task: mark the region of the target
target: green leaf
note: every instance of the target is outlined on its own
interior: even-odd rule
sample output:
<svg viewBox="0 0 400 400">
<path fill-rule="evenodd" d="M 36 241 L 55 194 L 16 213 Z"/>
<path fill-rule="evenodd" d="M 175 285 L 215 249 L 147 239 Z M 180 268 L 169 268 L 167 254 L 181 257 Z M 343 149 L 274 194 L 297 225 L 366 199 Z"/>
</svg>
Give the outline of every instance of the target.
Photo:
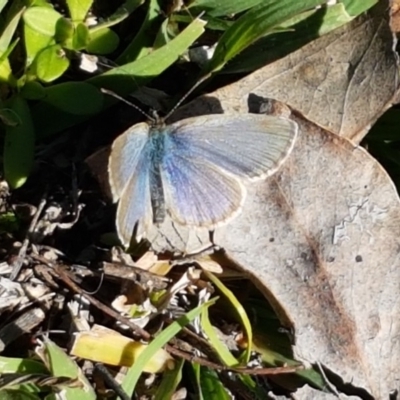
<svg viewBox="0 0 400 400">
<path fill-rule="evenodd" d="M 176 361 L 173 370 L 168 370 L 163 373 L 162 380 L 154 396 L 154 400 L 172 399 L 175 392 L 182 378 L 182 368 L 184 364 L 184 360 L 182 359 Z"/>
<path fill-rule="evenodd" d="M 36 74 L 39 79 L 44 82 L 51 82 L 59 78 L 66 71 L 69 66 L 69 61 L 66 57 L 64 51 L 60 45 L 54 45 L 46 48 L 39 53 L 35 60 Z"/>
<path fill-rule="evenodd" d="M 227 0 L 223 1 L 219 0 L 196 0 L 189 4 L 189 12 L 193 15 L 197 15 L 201 12 L 205 11 L 207 15 L 214 17 L 224 17 L 234 15 L 250 9 L 254 7 L 263 2 L 263 0 L 237 0 L 231 1 Z"/>
<path fill-rule="evenodd" d="M 19 22 L 23 13 L 25 9 L 26 8 L 22 8 L 11 20 L 2 32 L 0 38 L 0 54 L 2 54 L 7 51 L 11 43 Z"/>
<path fill-rule="evenodd" d="M 63 387 L 63 398 L 67 400 L 96 400 L 96 395 L 92 387 L 76 363 L 60 348 L 53 342 L 45 338 L 43 352 L 42 356 L 48 368 L 55 377 L 68 377 L 78 379 L 82 386 L 82 387 L 75 388 Z"/>
<path fill-rule="evenodd" d="M 119 42 L 119 38 L 117 34 L 113 31 L 107 28 L 103 28 L 102 30 L 90 31 L 90 40 L 86 48 L 87 51 L 92 54 L 97 54 L 101 55 L 108 54 L 114 51 L 118 46 Z"/>
<path fill-rule="evenodd" d="M 174 39 L 165 46 L 157 50 L 137 61 L 113 69 L 102 75 L 91 78 L 87 82 L 94 85 L 99 88 L 105 88 L 114 91 L 122 96 L 127 95 L 157 76 L 177 60 L 180 55 L 204 32 L 204 21 L 196 19 L 183 31 Z M 42 138 L 56 133 L 73 126 L 86 120 L 88 116 L 80 115 L 74 115 L 64 112 L 49 102 L 41 101 L 34 106 L 33 111 L 33 116 L 36 129 L 38 136 Z M 117 101 L 109 96 L 104 104 L 104 108 L 108 107 Z"/>
<path fill-rule="evenodd" d="M 44 7 L 51 8 L 52 10 L 53 6 L 48 2 L 51 0 L 32 0 L 28 1 L 29 5 L 33 7 L 35 6 L 40 7 Z"/>
<path fill-rule="evenodd" d="M 26 391 L 22 390 L 6 389 L 0 391 L 0 396 L 2 400 L 40 400 L 40 397 L 37 396 L 26 392 Z"/>
<path fill-rule="evenodd" d="M 341 2 L 344 6 L 347 12 L 353 17 L 355 17 L 361 14 L 369 9 L 379 2 L 377 1 L 379 0 L 362 0 L 364 1 L 356 0 L 341 0 Z"/>
<path fill-rule="evenodd" d="M 225 32 L 222 36 L 219 41 L 212 59 L 206 69 L 206 73 L 214 72 L 219 70 L 230 60 L 257 40 L 266 35 L 274 32 L 277 27 L 289 19 L 303 12 L 311 9 L 326 2 L 322 0 L 306 0 L 299 2 L 294 2 L 291 0 L 265 0 L 262 4 L 253 8 L 241 17 L 229 28 Z"/>
<path fill-rule="evenodd" d="M 281 24 L 280 27 L 288 30 L 285 32 L 281 32 L 269 35 L 260 39 L 253 45 L 246 49 L 230 62 L 222 72 L 229 73 L 246 72 L 253 71 L 282 57 L 296 50 L 315 39 L 343 25 L 352 19 L 342 4 L 338 3 L 327 7 L 321 7 L 320 9 L 304 12 L 293 17 Z"/>
<path fill-rule="evenodd" d="M 65 18 L 61 18 L 57 21 L 56 28 L 55 38 L 58 43 L 63 43 L 67 41 L 68 40 L 72 40 L 75 31 L 75 27 L 73 23 L 69 20 Z"/>
<path fill-rule="evenodd" d="M 377 0 L 370 0 L 363 2 L 356 0 L 351 0 L 320 8 L 320 9 L 305 12 L 290 19 L 281 25 L 282 28 L 291 28 L 291 30 L 286 32 L 270 35 L 259 40 L 253 45 L 246 49 L 230 62 L 223 71 L 223 73 L 240 73 L 253 71 L 282 57 L 300 48 L 315 39 L 347 23 L 377 3 Z"/>
<path fill-rule="evenodd" d="M 137 8 L 144 3 L 145 0 L 127 0 L 109 17 L 105 19 L 101 22 L 96 25 L 91 27 L 90 30 L 94 32 L 94 31 L 101 30 L 105 28 L 113 26 L 120 23 L 124 20 Z"/>
<path fill-rule="evenodd" d="M 20 92 L 22 96 L 26 99 L 33 100 L 38 100 L 44 98 L 46 94 L 45 95 L 45 90 L 43 86 L 37 81 L 32 81 L 28 82 L 22 87 Z"/>
<path fill-rule="evenodd" d="M 21 372 L 33 374 L 34 373 L 41 374 L 45 374 L 49 372 L 42 363 L 31 359 L 16 358 L 0 356 L 0 374 L 9 373 L 14 373 Z"/>
<path fill-rule="evenodd" d="M 16 85 L 16 81 L 12 73 L 11 67 L 9 62 L 8 59 L 7 59 L 0 61 L 0 81 L 6 83 L 11 86 L 15 86 Z"/>
<path fill-rule="evenodd" d="M 0 374 L 21 374 L 19 375 L 26 374 L 24 375 L 33 374 L 41 374 L 48 375 L 49 373 L 47 369 L 43 363 L 30 359 L 17 358 L 5 357 L 1 356 L 0 359 Z M 40 393 L 43 389 L 33 383 L 20 383 L 22 384 L 13 386 L 14 389 L 19 389 L 24 390 L 25 393 Z M 3 400 L 1 396 L 2 393 L 0 391 L 0 398 Z M 16 218 L 15 214 L 13 212 L 14 218 Z M 18 222 L 16 219 L 16 223 Z"/>
<path fill-rule="evenodd" d="M 201 315 L 201 325 L 208 338 L 208 339 L 217 355 L 224 365 L 231 367 L 236 366 L 240 363 L 232 354 L 229 350 L 227 346 L 220 340 L 216 332 L 209 319 L 208 313 L 208 309 L 204 309 Z"/>
<path fill-rule="evenodd" d="M 5 178 L 11 187 L 15 189 L 21 187 L 26 181 L 31 171 L 33 165 L 34 153 L 35 134 L 29 107 L 24 98 L 17 95 L 6 104 L 16 115 L 19 120 L 18 124 L 14 126 L 7 125 L 5 128 L 6 133 L 5 137 L 3 165 Z"/>
<path fill-rule="evenodd" d="M 192 363 L 191 365 L 194 376 L 195 385 L 198 393 L 197 392 L 198 398 L 200 400 L 205 400 L 202 393 L 201 384 L 201 366 L 198 364 Z"/>
<path fill-rule="evenodd" d="M 209 307 L 215 303 L 217 299 L 213 299 L 192 310 L 172 323 L 155 337 L 149 344 L 147 348 L 139 355 L 134 364 L 129 370 L 123 381 L 122 386 L 128 395 L 132 396 L 137 382 L 148 360 L 152 358 L 156 352 L 170 341 L 174 337 L 178 334 L 181 329 L 195 318 L 199 316 L 204 309 Z"/>
<path fill-rule="evenodd" d="M 175 62 L 179 57 L 204 31 L 205 22 L 197 18 L 175 38 L 165 46 L 156 50 L 145 57 L 135 61 L 113 69 L 99 76 L 93 77 L 87 81 L 101 88 L 106 88 L 114 91 L 121 95 L 126 95 L 135 90 L 163 72 L 167 68 Z"/>
<path fill-rule="evenodd" d="M 253 339 L 251 323 L 243 306 L 238 300 L 232 291 L 227 288 L 217 277 L 208 271 L 204 271 L 208 279 L 217 287 L 220 292 L 229 302 L 244 330 L 248 344 L 247 348 L 244 355 L 244 362 L 247 363 L 250 359 L 252 348 L 251 349 Z"/>
<path fill-rule="evenodd" d="M 171 18 L 167 18 L 169 19 L 165 19 L 161 25 L 154 41 L 153 48 L 156 49 L 161 47 L 167 44 L 168 43 L 179 34 L 179 30 L 178 32 L 179 27 L 177 22 L 171 20 Z"/>
<path fill-rule="evenodd" d="M 8 2 L 8 0 L 0 0 L 0 12 L 1 12 Z"/>
<path fill-rule="evenodd" d="M 161 9 L 157 0 L 150 0 L 148 6 L 146 17 L 139 31 L 135 37 L 127 47 L 117 59 L 116 62 L 119 64 L 125 64 L 141 58 L 147 55 L 151 52 L 155 37 L 152 32 L 157 30 L 161 23 L 160 19 Z"/>
<path fill-rule="evenodd" d="M 9 65 L 9 61 L 8 58 L 11 53 L 18 43 L 20 39 L 18 38 L 16 38 L 10 45 L 6 50 L 6 51 L 1 54 L 0 59 L 0 64 L 3 63 L 8 63 Z"/>
<path fill-rule="evenodd" d="M 78 115 L 92 115 L 97 113 L 101 110 L 103 102 L 103 94 L 94 86 L 85 82 L 66 82 L 60 84 L 51 86 L 46 88 L 45 91 L 46 96 L 44 101 L 68 113 Z"/>
<path fill-rule="evenodd" d="M 51 37 L 43 34 L 30 27 L 29 25 L 25 24 L 24 27 L 24 41 L 26 52 L 26 67 L 30 66 L 38 53 L 50 45 L 55 44 L 55 40 Z"/>
<path fill-rule="evenodd" d="M 198 377 L 198 388 L 201 393 L 200 398 L 211 400 L 229 400 L 233 398 L 227 391 L 216 371 L 206 367 L 199 366 Z"/>
<path fill-rule="evenodd" d="M 53 9 L 48 7 L 31 7 L 27 10 L 26 10 L 23 16 L 24 21 L 29 27 L 38 32 L 44 35 L 51 37 L 55 37 L 57 22 L 63 16 Z"/>
<path fill-rule="evenodd" d="M 90 33 L 88 27 L 83 23 L 78 23 L 75 29 L 75 31 L 72 38 L 72 48 L 75 50 L 81 50 L 85 49 L 88 44 L 90 40 Z"/>
<path fill-rule="evenodd" d="M 93 0 L 66 0 L 66 1 L 69 11 L 71 17 L 74 22 L 83 22 L 93 3 Z"/>
</svg>

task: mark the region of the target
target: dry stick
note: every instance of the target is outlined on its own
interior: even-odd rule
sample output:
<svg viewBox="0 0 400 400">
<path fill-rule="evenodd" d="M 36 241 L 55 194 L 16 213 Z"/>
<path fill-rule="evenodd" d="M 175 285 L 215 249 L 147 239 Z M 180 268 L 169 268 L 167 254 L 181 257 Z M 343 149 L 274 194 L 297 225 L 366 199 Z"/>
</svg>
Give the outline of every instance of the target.
<svg viewBox="0 0 400 400">
<path fill-rule="evenodd" d="M 37 326 L 45 319 L 46 315 L 44 311 L 40 308 L 30 308 L 21 315 L 9 323 L 0 330 L 0 353 L 12 342 L 24 334 L 31 332 L 31 330 Z"/>
<path fill-rule="evenodd" d="M 239 368 L 241 367 L 235 368 L 226 368 L 230 370 L 230 371 L 242 374 L 257 375 L 277 375 L 281 374 L 294 373 L 305 368 L 301 365 L 299 366 L 288 366 L 278 367 L 256 368 Z"/>
<path fill-rule="evenodd" d="M 167 344 L 165 348 L 167 351 L 174 355 L 192 363 L 197 363 L 204 366 L 217 370 L 229 371 L 254 375 L 274 375 L 286 373 L 293 373 L 303 368 L 302 366 L 296 367 L 288 366 L 273 368 L 243 368 L 227 367 L 187 353 Z M 68 273 L 63 267 L 58 265 L 54 269 L 53 274 L 56 278 L 60 279 L 73 291 L 83 296 L 93 305 L 109 316 L 130 327 L 133 331 L 144 339 L 149 341 L 153 338 L 149 333 L 135 324 L 127 318 L 114 311 L 93 297 L 83 292 L 79 286 L 73 282 Z"/>
<path fill-rule="evenodd" d="M 94 367 L 96 371 L 102 378 L 106 383 L 114 392 L 121 400 L 131 400 L 131 397 L 124 391 L 122 387 L 116 380 L 109 371 L 103 364 L 99 363 L 97 363 Z"/>
<path fill-rule="evenodd" d="M 25 258 L 27 249 L 29 245 L 30 241 L 30 237 L 32 233 L 33 233 L 35 229 L 40 216 L 46 204 L 46 195 L 44 195 L 40 202 L 36 212 L 32 220 L 25 238 L 17 256 L 16 260 L 12 264 L 12 271 L 9 278 L 12 281 L 16 279 L 22 267 L 23 262 Z"/>
<path fill-rule="evenodd" d="M 149 341 L 151 339 L 151 335 L 146 331 L 131 321 L 127 318 L 122 316 L 117 312 L 106 306 L 95 298 L 85 292 L 71 279 L 69 275 L 62 266 L 58 265 L 54 268 L 55 275 L 53 274 L 54 277 L 60 279 L 73 291 L 79 294 L 89 301 L 93 305 L 107 315 L 115 319 L 128 326 L 138 335 L 145 340 Z"/>
</svg>

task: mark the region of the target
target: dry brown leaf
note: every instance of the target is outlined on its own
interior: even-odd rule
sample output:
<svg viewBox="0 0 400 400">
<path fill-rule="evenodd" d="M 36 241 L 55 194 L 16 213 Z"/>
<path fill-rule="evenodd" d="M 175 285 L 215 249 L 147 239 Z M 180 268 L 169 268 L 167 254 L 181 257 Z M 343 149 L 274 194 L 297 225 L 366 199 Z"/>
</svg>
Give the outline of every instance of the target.
<svg viewBox="0 0 400 400">
<path fill-rule="evenodd" d="M 389 9 L 387 1 L 380 1 L 374 8 L 350 23 L 314 41 L 276 62 L 272 63 L 234 84 L 223 88 L 213 94 L 219 100 L 212 103 L 209 99 L 203 102 L 197 101 L 175 114 L 174 119 L 179 119 L 183 116 L 223 112 L 235 112 L 248 109 L 248 94 L 252 93 L 260 97 L 277 99 L 300 111 L 311 121 L 335 133 L 359 143 L 379 116 L 397 100 L 399 86 L 398 77 L 398 56 L 393 50 L 395 40 L 389 25 Z M 223 103 L 223 107 L 219 107 L 219 102 Z"/>
<path fill-rule="evenodd" d="M 280 303 L 282 320 L 294 325 L 296 342 L 295 353 L 299 359 L 314 363 L 320 362 L 337 374 L 346 382 L 365 389 L 378 399 L 388 398 L 391 391 L 399 388 L 400 365 L 399 361 L 400 349 L 400 203 L 395 187 L 385 171 L 364 149 L 353 145 L 347 140 L 325 131 L 298 117 L 301 133 L 292 155 L 278 174 L 259 184 L 249 186 L 249 193 L 242 214 L 226 227 L 218 229 L 215 234 L 216 244 L 223 246 L 266 295 L 273 293 L 272 304 Z"/>
</svg>

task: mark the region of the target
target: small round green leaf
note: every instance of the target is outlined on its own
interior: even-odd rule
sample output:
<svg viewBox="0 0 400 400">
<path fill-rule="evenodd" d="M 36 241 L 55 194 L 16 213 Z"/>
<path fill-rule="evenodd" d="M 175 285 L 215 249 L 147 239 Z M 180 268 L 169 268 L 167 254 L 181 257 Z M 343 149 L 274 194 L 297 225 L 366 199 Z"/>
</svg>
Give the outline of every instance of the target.
<svg viewBox="0 0 400 400">
<path fill-rule="evenodd" d="M 76 27 L 72 40 L 72 45 L 74 50 L 81 50 L 85 49 L 90 40 L 90 33 L 88 27 L 83 23 L 79 23 Z"/>
<path fill-rule="evenodd" d="M 53 9 L 49 7 L 31 7 L 24 12 L 23 18 L 26 24 L 33 29 L 47 36 L 53 37 L 55 35 L 57 23 L 60 18 L 63 16 Z"/>
<path fill-rule="evenodd" d="M 65 18 L 61 18 L 57 21 L 56 28 L 55 37 L 57 41 L 57 42 L 62 43 L 66 41 L 67 40 L 72 38 L 74 33 L 74 27 L 73 23 L 69 20 Z"/>
<path fill-rule="evenodd" d="M 93 0 L 67 0 L 66 2 L 72 19 L 76 22 L 79 21 L 83 21 L 86 17 L 86 16 L 90 9 L 93 3 Z"/>
<path fill-rule="evenodd" d="M 37 76 L 41 81 L 46 82 L 51 82 L 60 77 L 66 70 L 69 66 L 69 61 L 66 57 L 60 45 L 54 45 L 46 48 L 39 53 L 35 61 L 36 71 Z"/>
<path fill-rule="evenodd" d="M 89 53 L 102 55 L 111 53 L 116 49 L 119 43 L 119 37 L 115 32 L 107 28 L 102 29 L 94 31 L 95 32 L 90 32 L 90 41 L 87 46 L 86 49 Z"/>
<path fill-rule="evenodd" d="M 33 166 L 35 134 L 29 107 L 25 99 L 21 96 L 17 95 L 8 102 L 7 106 L 14 112 L 18 119 L 18 123 L 14 126 L 6 125 L 6 129 L 4 149 L 4 172 L 5 178 L 11 187 L 15 189 L 21 187 L 27 179 Z"/>
<path fill-rule="evenodd" d="M 24 40 L 26 55 L 26 66 L 29 67 L 34 61 L 38 53 L 48 46 L 55 44 L 54 38 L 43 34 L 39 32 L 27 25 L 24 25 Z"/>
<path fill-rule="evenodd" d="M 92 85 L 84 82 L 66 82 L 46 88 L 46 97 L 44 101 L 49 104 L 71 114 L 80 115 L 89 115 L 97 113 L 101 110 L 103 103 L 103 95 L 99 90 L 99 89 Z"/>
</svg>

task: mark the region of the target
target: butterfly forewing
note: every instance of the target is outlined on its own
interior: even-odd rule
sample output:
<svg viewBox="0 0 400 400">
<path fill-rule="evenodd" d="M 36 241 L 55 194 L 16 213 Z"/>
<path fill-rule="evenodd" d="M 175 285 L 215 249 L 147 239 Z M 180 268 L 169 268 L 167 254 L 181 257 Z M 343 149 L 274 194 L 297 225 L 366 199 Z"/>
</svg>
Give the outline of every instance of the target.
<svg viewBox="0 0 400 400">
<path fill-rule="evenodd" d="M 132 176 L 138 172 L 138 164 L 145 146 L 148 140 L 149 126 L 147 123 L 141 123 L 135 125 L 126 131 L 116 139 L 113 143 L 109 159 L 108 168 L 109 179 L 113 200 L 117 202 Z"/>
<path fill-rule="evenodd" d="M 297 124 L 287 119 L 257 114 L 247 114 L 245 115 L 218 115 L 189 118 L 167 126 L 168 133 L 174 140 L 176 144 L 175 148 L 186 157 L 196 156 L 225 170 L 235 175 L 251 179 L 263 178 L 270 175 L 278 169 L 292 149 L 297 133 Z"/>
</svg>

